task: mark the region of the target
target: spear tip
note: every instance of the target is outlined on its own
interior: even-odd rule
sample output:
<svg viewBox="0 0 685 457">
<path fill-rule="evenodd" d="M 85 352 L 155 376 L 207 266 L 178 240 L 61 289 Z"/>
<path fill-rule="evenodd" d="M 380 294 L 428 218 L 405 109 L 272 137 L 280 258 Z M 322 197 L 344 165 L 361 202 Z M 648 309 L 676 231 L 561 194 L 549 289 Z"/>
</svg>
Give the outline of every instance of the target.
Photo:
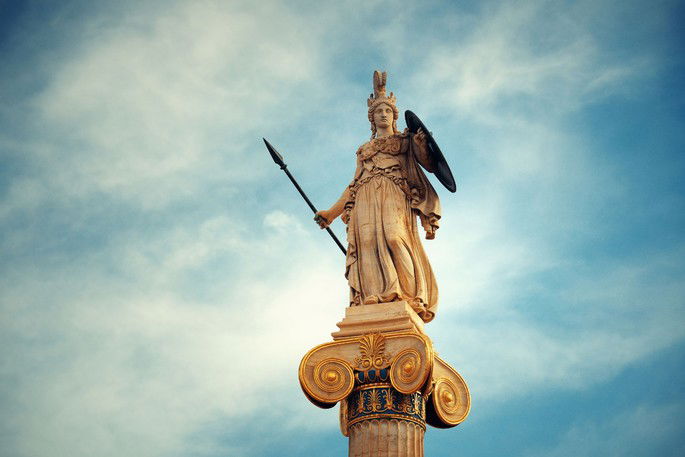
<svg viewBox="0 0 685 457">
<path fill-rule="evenodd" d="M 283 158 L 269 142 L 264 138 L 263 139 L 263 140 L 274 162 L 282 168 L 286 168 L 286 165 Z"/>
</svg>

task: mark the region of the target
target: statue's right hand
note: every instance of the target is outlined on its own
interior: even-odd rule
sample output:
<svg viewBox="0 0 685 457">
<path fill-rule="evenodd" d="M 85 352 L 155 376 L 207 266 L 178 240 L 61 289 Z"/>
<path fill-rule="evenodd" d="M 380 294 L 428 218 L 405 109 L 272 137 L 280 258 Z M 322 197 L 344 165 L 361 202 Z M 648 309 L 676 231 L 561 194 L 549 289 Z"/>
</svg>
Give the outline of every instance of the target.
<svg viewBox="0 0 685 457">
<path fill-rule="evenodd" d="M 320 227 L 320 228 L 324 229 L 330 225 L 330 220 L 329 212 L 325 210 L 322 210 L 317 212 L 314 218 L 316 222 Z"/>
</svg>

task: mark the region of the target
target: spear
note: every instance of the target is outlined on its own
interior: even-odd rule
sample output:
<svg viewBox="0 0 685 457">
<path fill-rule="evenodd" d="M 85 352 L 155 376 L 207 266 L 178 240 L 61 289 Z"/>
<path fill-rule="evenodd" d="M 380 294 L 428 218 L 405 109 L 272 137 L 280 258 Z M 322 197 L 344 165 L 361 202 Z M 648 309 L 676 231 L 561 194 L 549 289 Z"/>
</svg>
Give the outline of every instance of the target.
<svg viewBox="0 0 685 457">
<path fill-rule="evenodd" d="M 316 214 L 317 210 L 292 175 L 287 168 L 287 166 L 284 162 L 283 158 L 269 142 L 264 137 L 263 140 L 270 154 L 274 161 L 286 174 L 312 211 Z M 346 250 L 339 240 L 329 227 L 326 227 L 326 230 L 343 253 L 346 255 Z"/>
</svg>

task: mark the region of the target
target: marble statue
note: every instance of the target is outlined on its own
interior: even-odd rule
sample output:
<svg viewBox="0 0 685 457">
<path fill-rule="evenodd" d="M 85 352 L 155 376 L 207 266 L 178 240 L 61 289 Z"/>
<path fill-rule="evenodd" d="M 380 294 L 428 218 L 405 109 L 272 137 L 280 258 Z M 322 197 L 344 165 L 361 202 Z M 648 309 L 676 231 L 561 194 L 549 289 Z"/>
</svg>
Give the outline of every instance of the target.
<svg viewBox="0 0 685 457">
<path fill-rule="evenodd" d="M 438 301 L 438 289 L 434 275 L 420 240 L 417 224 L 417 215 L 428 239 L 434 239 L 440 217 L 440 204 L 438 196 L 422 170 L 433 171 L 435 165 L 427 147 L 426 133 L 420 130 L 412 135 L 407 130 L 399 132 L 396 125 L 399 113 L 394 94 L 386 95 L 387 73 L 376 71 L 374 75 L 374 92 L 368 100 L 368 118 L 371 124 L 371 140 L 359 147 L 356 153 L 356 169 L 353 180 L 330 209 L 317 212 L 315 219 L 324 229 L 338 216 L 347 224 L 347 240 L 346 275 L 350 288 L 350 306 L 406 301 L 425 323 L 431 321 L 435 314 Z"/>
</svg>

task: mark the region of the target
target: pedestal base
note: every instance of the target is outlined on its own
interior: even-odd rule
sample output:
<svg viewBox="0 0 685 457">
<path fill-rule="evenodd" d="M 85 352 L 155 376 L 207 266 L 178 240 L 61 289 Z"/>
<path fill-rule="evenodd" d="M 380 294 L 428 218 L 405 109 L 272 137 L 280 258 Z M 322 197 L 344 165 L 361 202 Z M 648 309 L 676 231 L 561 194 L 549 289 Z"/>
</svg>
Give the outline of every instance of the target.
<svg viewBox="0 0 685 457">
<path fill-rule="evenodd" d="M 346 308 L 345 318 L 337 324 L 340 330 L 331 334 L 334 340 L 359 336 L 366 334 L 379 332 L 384 333 L 402 331 L 412 331 L 424 334 L 424 322 L 405 300 L 397 302 L 381 303 L 372 305 L 352 306 Z"/>
</svg>

